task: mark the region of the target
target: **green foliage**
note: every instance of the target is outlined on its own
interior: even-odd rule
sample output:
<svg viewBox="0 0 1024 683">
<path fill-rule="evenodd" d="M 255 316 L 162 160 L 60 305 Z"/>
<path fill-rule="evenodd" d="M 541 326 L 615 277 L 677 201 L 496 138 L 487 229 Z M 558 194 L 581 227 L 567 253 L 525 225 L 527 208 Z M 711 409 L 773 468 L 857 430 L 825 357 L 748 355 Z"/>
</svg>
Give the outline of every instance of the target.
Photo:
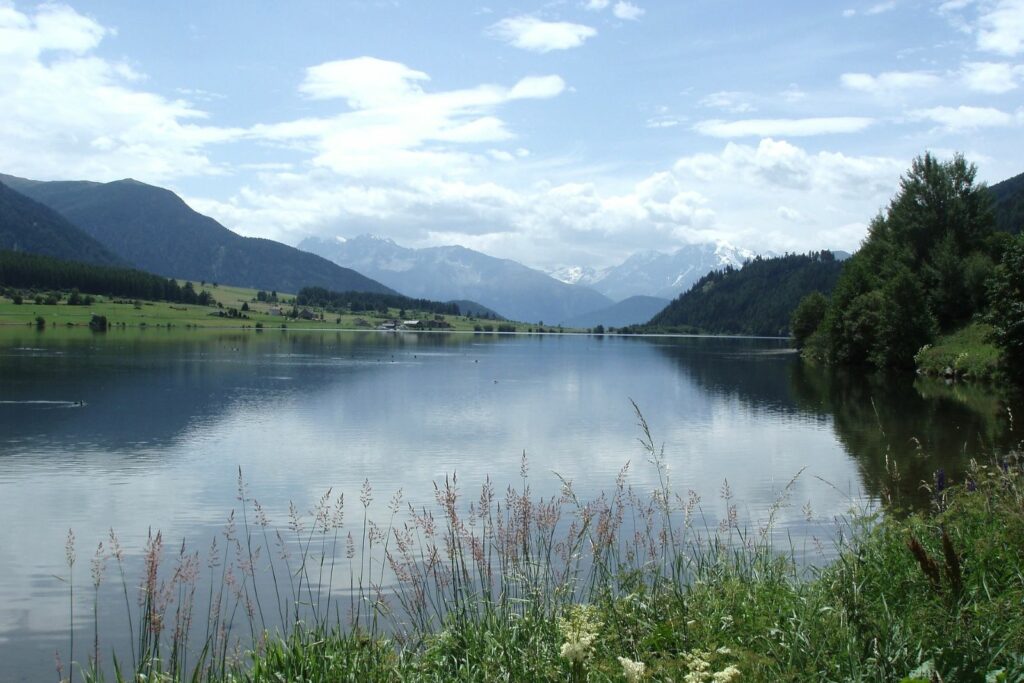
<svg viewBox="0 0 1024 683">
<path fill-rule="evenodd" d="M 990 293 L 991 307 L 987 320 L 993 326 L 992 338 L 1003 354 L 1006 371 L 1012 381 L 1019 383 L 1024 382 L 1024 236 L 1018 235 L 1006 251 L 990 282 Z"/>
<path fill-rule="evenodd" d="M 794 311 L 790 319 L 790 332 L 793 337 L 796 348 L 800 349 L 805 347 L 808 340 L 818 328 L 824 318 L 828 305 L 828 299 L 820 292 L 815 291 L 804 297 Z"/>
<path fill-rule="evenodd" d="M 823 251 L 800 255 L 795 254 L 770 258 L 757 257 L 738 269 L 731 267 L 705 275 L 645 325 L 628 328 L 632 332 L 655 331 L 702 331 L 711 333 L 779 336 L 788 334 L 792 314 L 804 297 L 813 292 L 827 293 L 834 287 L 843 266 L 831 252 Z"/>
<path fill-rule="evenodd" d="M 835 289 L 821 328 L 822 353 L 832 362 L 880 367 L 911 367 L 918 349 L 932 341 L 939 330 L 948 331 L 964 324 L 984 307 L 987 293 L 984 284 L 992 270 L 992 257 L 1000 242 L 992 238 L 993 220 L 990 197 L 984 185 L 975 185 L 976 168 L 959 155 L 944 163 L 927 154 L 914 160 L 886 212 L 872 220 L 868 236 L 860 251 L 850 259 Z"/>
<path fill-rule="evenodd" d="M 174 280 L 132 269 L 93 265 L 75 261 L 69 261 L 38 255 L 7 251 L 0 251 L 0 284 L 21 289 L 39 289 L 72 290 L 68 304 L 86 304 L 86 298 L 81 296 L 80 292 L 119 297 L 159 300 L 200 305 L 209 305 L 213 299 L 206 290 L 197 293 L 190 282 L 181 287 Z M 59 302 L 55 295 L 51 295 L 53 304 Z"/>
<path fill-rule="evenodd" d="M 926 305 L 924 292 L 907 268 L 900 268 L 884 285 L 881 291 L 879 316 L 876 342 L 869 357 L 870 362 L 877 367 L 913 367 L 914 356 L 926 340 L 933 338 L 935 331 L 935 322 Z"/>
<path fill-rule="evenodd" d="M 994 205 L 997 229 L 1012 234 L 1018 234 L 1024 231 L 1024 173 L 993 185 L 990 190 Z"/>
<path fill-rule="evenodd" d="M 919 371 L 929 375 L 943 375 L 950 369 L 954 376 L 986 380 L 995 378 L 999 366 L 1000 351 L 991 343 L 993 328 L 984 323 L 972 323 L 952 333 L 938 337 L 933 345 L 923 346 L 915 356 L 915 362 Z"/>
</svg>

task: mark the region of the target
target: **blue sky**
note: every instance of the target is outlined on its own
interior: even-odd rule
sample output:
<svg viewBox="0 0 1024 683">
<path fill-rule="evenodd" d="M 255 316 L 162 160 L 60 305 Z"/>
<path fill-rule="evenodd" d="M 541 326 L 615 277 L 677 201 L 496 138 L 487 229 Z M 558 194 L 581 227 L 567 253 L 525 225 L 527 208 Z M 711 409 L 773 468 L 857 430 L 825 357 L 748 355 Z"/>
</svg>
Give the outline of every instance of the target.
<svg viewBox="0 0 1024 683">
<path fill-rule="evenodd" d="M 172 188 L 196 208 L 240 233 L 296 243 L 306 236 L 384 235 L 410 247 L 457 243 L 542 268 L 612 265 L 639 249 L 670 250 L 688 242 L 718 240 L 757 250 L 854 249 L 914 156 L 928 150 L 945 157 L 959 150 L 978 165 L 980 178 L 992 183 L 1024 171 L 1024 0 L 785 2 L 607 0 L 519 3 L 356 1 L 270 3 L 102 1 L 48 4 L 0 1 L 0 171 L 33 178 L 109 180 L 130 177 Z"/>
</svg>

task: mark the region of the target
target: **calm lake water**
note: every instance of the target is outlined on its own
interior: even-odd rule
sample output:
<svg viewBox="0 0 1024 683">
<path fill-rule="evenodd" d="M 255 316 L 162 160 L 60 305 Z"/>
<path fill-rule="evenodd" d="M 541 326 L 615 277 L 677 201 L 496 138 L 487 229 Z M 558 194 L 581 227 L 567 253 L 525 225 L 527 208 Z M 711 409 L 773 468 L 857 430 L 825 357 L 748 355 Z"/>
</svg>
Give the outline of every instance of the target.
<svg viewBox="0 0 1024 683">
<path fill-rule="evenodd" d="M 373 485 L 376 507 L 401 488 L 406 503 L 433 504 L 433 483 L 456 471 L 461 488 L 472 492 L 489 475 L 499 489 L 519 482 L 524 451 L 534 494 L 557 495 L 562 475 L 584 499 L 611 488 L 620 469 L 630 461 L 628 481 L 637 491 L 651 490 L 658 479 L 642 448 L 630 398 L 639 406 L 667 457 L 676 489 L 701 493 L 705 515 L 713 525 L 725 508 L 718 495 L 726 479 L 744 520 L 761 521 L 790 479 L 803 469 L 777 527 L 802 549 L 813 538 L 828 540 L 835 517 L 877 502 L 888 493 L 906 505 L 928 504 L 919 484 L 941 467 L 955 481 L 972 455 L 987 456 L 1014 443 L 1012 408 L 983 390 L 901 379 L 846 377 L 808 368 L 777 339 L 390 334 L 281 331 L 249 332 L 130 330 L 94 335 L 84 330 L 0 329 L 0 681 L 55 680 L 54 651 L 68 655 L 69 606 L 65 538 L 72 527 L 77 550 L 75 620 L 78 643 L 92 643 L 90 557 L 112 527 L 135 566 L 150 530 L 160 529 L 171 548 L 182 541 L 206 548 L 237 504 L 238 469 L 274 521 L 286 521 L 289 500 L 305 511 L 329 488 L 355 502 L 365 479 Z M 101 608 L 101 619 L 115 632 L 124 599 Z M 886 458 L 900 468 L 899 482 L 886 473 Z M 104 651 L 117 638 L 101 628 Z M 76 644 L 76 659 L 84 659 L 86 648 Z"/>
</svg>

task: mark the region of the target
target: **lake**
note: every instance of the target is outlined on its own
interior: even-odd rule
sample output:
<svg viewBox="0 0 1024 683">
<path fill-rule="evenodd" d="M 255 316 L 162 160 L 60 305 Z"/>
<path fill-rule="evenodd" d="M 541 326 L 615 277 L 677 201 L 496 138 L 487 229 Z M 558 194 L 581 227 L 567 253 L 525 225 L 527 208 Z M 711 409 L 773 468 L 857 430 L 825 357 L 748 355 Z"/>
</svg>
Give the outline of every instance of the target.
<svg viewBox="0 0 1024 683">
<path fill-rule="evenodd" d="M 69 528 L 74 530 L 76 659 L 83 659 L 92 639 L 90 558 L 114 528 L 130 564 L 136 567 L 150 531 L 161 530 L 167 546 L 207 547 L 237 507 L 239 467 L 249 492 L 275 521 L 287 521 L 290 500 L 305 512 L 329 489 L 357 502 L 365 480 L 373 486 L 372 511 L 382 511 L 396 490 L 415 507 L 434 504 L 433 484 L 456 472 L 460 489 L 472 493 L 489 476 L 498 490 L 521 484 L 524 453 L 532 493 L 557 497 L 566 478 L 583 499 L 610 489 L 628 462 L 627 483 L 641 493 L 657 486 L 657 470 L 647 462 L 631 400 L 637 404 L 669 463 L 674 489 L 699 492 L 707 525 L 714 526 L 726 510 L 720 495 L 726 480 L 742 520 L 761 522 L 792 478 L 788 503 L 776 516 L 777 529 L 808 562 L 825 561 L 835 518 L 888 501 L 905 508 L 928 504 L 928 492 L 919 487 L 940 469 L 957 481 L 971 456 L 988 457 L 1014 444 L 1013 407 L 983 389 L 908 378 L 846 376 L 805 366 L 781 339 L 274 331 L 114 330 L 102 335 L 82 330 L 36 330 L 25 327 L 0 330 L 0 681 L 35 681 L 54 676 L 54 651 L 67 658 L 71 604 L 64 546 Z M 125 602 L 112 587 L 100 610 L 103 652 L 116 645 Z"/>
</svg>

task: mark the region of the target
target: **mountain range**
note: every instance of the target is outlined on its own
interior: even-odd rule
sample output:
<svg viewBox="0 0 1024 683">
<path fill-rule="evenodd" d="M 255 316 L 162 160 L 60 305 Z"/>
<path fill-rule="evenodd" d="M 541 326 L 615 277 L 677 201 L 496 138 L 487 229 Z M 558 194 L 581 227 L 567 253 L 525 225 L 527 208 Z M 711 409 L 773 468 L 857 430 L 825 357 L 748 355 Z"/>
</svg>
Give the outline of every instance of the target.
<svg viewBox="0 0 1024 683">
<path fill-rule="evenodd" d="M 306 238 L 298 247 L 316 253 L 340 265 L 357 270 L 409 296 L 444 301 L 448 300 L 471 299 L 509 319 L 549 324 L 565 324 L 574 317 L 607 307 L 613 303 L 611 299 L 589 288 L 568 284 L 512 260 L 496 258 L 461 246 L 445 246 L 417 249 L 404 247 L 387 238 L 364 235 L 348 239 Z"/>
<path fill-rule="evenodd" d="M 65 221 L 60 224 L 65 234 L 69 223 L 122 262 L 152 273 L 189 280 L 215 282 L 259 289 L 295 292 L 305 286 L 320 286 L 331 290 L 394 293 L 391 289 L 355 271 L 341 267 L 323 258 L 271 240 L 240 236 L 208 217 L 196 212 L 171 191 L 129 179 L 105 183 L 78 181 L 41 182 L 0 174 L 0 183 L 59 214 Z M 8 229 L 20 231 L 22 243 L 37 231 L 39 222 L 11 221 Z M 81 260 L 82 251 L 70 242 L 63 242 L 58 251 L 47 255 Z M 78 236 L 79 244 L 89 244 Z M 98 256 L 93 247 L 89 254 Z"/>
<path fill-rule="evenodd" d="M 579 328 L 592 328 L 600 325 L 606 327 L 621 327 L 643 323 L 649 320 L 669 304 L 671 300 L 655 297 L 637 295 L 615 303 L 605 308 L 579 315 L 566 321 L 565 326 Z"/>
<path fill-rule="evenodd" d="M 565 282 L 588 286 L 616 301 L 621 301 L 634 296 L 647 296 L 670 300 L 688 290 L 696 281 L 709 272 L 723 269 L 730 266 L 736 268 L 755 256 L 754 252 L 736 248 L 724 242 L 685 245 L 669 253 L 648 250 L 636 252 L 617 266 L 598 270 L 584 267 L 567 267 L 551 272 L 552 276 Z"/>
</svg>

